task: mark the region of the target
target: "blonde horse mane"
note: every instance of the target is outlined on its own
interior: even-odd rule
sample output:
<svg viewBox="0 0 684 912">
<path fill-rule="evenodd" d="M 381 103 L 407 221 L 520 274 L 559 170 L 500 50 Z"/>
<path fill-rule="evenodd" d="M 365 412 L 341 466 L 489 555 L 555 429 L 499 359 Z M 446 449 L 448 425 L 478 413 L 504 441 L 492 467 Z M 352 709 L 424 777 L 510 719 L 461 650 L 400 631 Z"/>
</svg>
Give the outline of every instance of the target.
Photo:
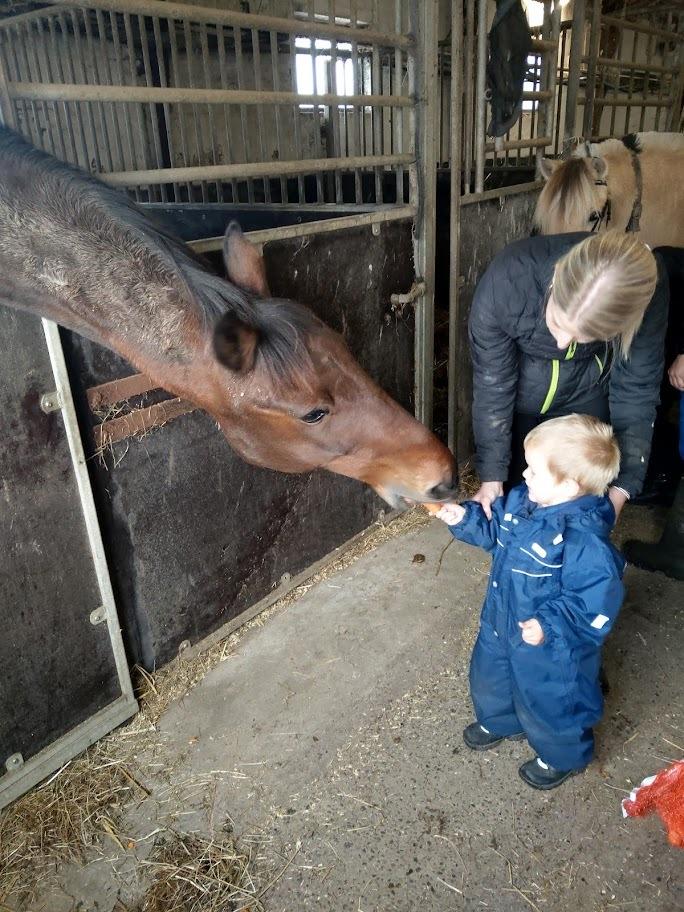
<svg viewBox="0 0 684 912">
<path fill-rule="evenodd" d="M 597 208 L 597 195 L 591 161 L 588 157 L 573 157 L 557 165 L 541 192 L 535 212 L 534 221 L 535 227 L 543 234 L 553 234 L 558 232 L 558 226 L 566 221 L 575 222 L 585 222 L 587 213 Z"/>
</svg>

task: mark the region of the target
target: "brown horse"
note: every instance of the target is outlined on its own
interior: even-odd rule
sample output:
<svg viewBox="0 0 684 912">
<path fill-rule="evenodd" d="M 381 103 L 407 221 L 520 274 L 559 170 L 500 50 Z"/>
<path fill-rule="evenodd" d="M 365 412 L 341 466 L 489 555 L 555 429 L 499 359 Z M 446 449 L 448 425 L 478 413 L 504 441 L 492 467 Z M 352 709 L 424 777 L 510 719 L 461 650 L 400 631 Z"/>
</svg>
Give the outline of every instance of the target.
<svg viewBox="0 0 684 912">
<path fill-rule="evenodd" d="M 540 195 L 535 212 L 535 225 L 543 235 L 614 228 L 638 232 L 641 239 L 652 247 L 664 245 L 684 247 L 684 135 L 649 132 L 596 143 L 581 143 L 566 161 L 541 159 L 541 172 L 547 182 Z"/>
<path fill-rule="evenodd" d="M 159 386 L 195 403 L 214 417 L 234 450 L 249 463 L 288 472 L 305 472 L 319 467 L 366 482 L 395 507 L 404 499 L 435 502 L 452 498 L 456 490 L 453 457 L 439 440 L 381 390 L 356 363 L 342 339 L 301 304 L 270 298 L 262 260 L 235 224 L 229 226 L 223 247 L 230 283 L 209 271 L 182 243 L 158 230 L 130 200 L 88 175 L 37 150 L 8 129 L 0 129 L 0 303 L 46 317 L 120 353 Z"/>
</svg>

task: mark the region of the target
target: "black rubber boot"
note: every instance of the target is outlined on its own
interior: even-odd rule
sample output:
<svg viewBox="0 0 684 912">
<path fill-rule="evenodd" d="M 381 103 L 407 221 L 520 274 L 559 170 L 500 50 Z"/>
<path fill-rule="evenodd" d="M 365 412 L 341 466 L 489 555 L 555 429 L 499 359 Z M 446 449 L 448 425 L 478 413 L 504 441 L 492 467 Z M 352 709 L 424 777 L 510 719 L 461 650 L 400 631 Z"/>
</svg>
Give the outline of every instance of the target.
<svg viewBox="0 0 684 912">
<path fill-rule="evenodd" d="M 537 757 L 522 764 L 519 768 L 519 773 L 524 782 L 533 788 L 541 790 L 549 790 L 557 787 L 569 778 L 583 771 L 579 769 L 565 771 L 557 770 L 544 763 Z"/>
<path fill-rule="evenodd" d="M 654 544 L 633 540 L 625 542 L 623 549 L 625 556 L 630 563 L 650 571 L 660 571 L 677 580 L 684 580 L 684 477 L 679 482 L 674 501 L 668 513 L 664 529 L 660 541 Z"/>
<path fill-rule="evenodd" d="M 524 732 L 506 736 L 496 735 L 489 732 L 482 726 L 475 721 L 465 728 L 463 732 L 463 738 L 466 746 L 472 750 L 479 751 L 487 750 L 494 747 L 505 740 L 517 741 L 525 739 Z"/>
</svg>

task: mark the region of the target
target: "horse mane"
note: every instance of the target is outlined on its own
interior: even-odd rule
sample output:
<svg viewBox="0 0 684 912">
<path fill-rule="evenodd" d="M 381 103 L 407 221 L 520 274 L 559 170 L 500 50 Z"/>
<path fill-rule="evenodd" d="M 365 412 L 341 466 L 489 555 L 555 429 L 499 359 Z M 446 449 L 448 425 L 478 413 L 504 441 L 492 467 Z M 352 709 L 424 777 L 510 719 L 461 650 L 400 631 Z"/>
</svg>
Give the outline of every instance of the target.
<svg viewBox="0 0 684 912">
<path fill-rule="evenodd" d="M 676 152 L 684 152 L 684 134 L 678 133 L 661 133 L 653 131 L 636 134 L 641 152 L 647 152 L 655 149 Z"/>
<path fill-rule="evenodd" d="M 165 229 L 151 220 L 143 210 L 124 193 L 108 186 L 95 177 L 36 148 L 10 129 L 0 126 L 0 160 L 12 156 L 20 168 L 34 171 L 56 184 L 52 190 L 60 201 L 60 211 L 72 209 L 85 233 L 107 234 L 121 239 L 123 248 L 141 255 L 163 282 L 179 288 L 198 310 L 207 328 L 213 327 L 226 312 L 230 311 L 259 334 L 258 356 L 269 373 L 280 379 L 304 371 L 310 359 L 305 341 L 310 333 L 322 330 L 324 325 L 309 309 L 291 300 L 271 298 L 256 298 L 212 271 L 207 264 L 188 247 Z"/>
<path fill-rule="evenodd" d="M 631 133 L 626 135 L 622 138 L 622 142 L 625 148 L 631 152 L 640 153 L 642 150 L 641 139 L 639 134 Z"/>
<path fill-rule="evenodd" d="M 545 234 L 553 233 L 553 222 L 558 213 L 563 213 L 571 219 L 579 219 L 584 220 L 585 214 L 593 208 L 595 193 L 593 183 L 588 174 L 584 157 L 570 157 L 556 168 L 541 192 L 535 214 L 535 224 Z"/>
</svg>

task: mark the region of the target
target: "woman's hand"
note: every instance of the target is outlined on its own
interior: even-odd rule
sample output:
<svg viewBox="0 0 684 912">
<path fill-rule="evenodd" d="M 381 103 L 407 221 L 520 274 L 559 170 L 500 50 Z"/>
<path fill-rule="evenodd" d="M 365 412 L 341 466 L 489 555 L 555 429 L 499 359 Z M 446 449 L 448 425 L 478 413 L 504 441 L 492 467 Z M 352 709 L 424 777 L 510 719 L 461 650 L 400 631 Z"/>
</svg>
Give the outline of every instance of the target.
<svg viewBox="0 0 684 912">
<path fill-rule="evenodd" d="M 684 391 L 684 354 L 679 354 L 672 363 L 668 371 L 669 381 L 674 388 L 680 391 Z"/>
<path fill-rule="evenodd" d="M 534 646 L 541 645 L 545 640 L 543 629 L 536 619 L 532 618 L 522 622 L 518 622 L 522 632 L 522 638 L 525 643 Z"/>
<path fill-rule="evenodd" d="M 492 516 L 491 505 L 497 498 L 503 495 L 503 482 L 497 481 L 490 481 L 482 483 L 480 488 L 470 500 L 480 503 L 488 519 L 491 520 Z"/>
<path fill-rule="evenodd" d="M 451 526 L 460 523 L 464 516 L 466 511 L 461 505 L 448 503 L 444 505 L 435 515 L 439 519 Z"/>
<path fill-rule="evenodd" d="M 608 491 L 608 496 L 614 508 L 617 520 L 628 498 L 625 493 L 616 487 L 610 487 Z"/>
</svg>

